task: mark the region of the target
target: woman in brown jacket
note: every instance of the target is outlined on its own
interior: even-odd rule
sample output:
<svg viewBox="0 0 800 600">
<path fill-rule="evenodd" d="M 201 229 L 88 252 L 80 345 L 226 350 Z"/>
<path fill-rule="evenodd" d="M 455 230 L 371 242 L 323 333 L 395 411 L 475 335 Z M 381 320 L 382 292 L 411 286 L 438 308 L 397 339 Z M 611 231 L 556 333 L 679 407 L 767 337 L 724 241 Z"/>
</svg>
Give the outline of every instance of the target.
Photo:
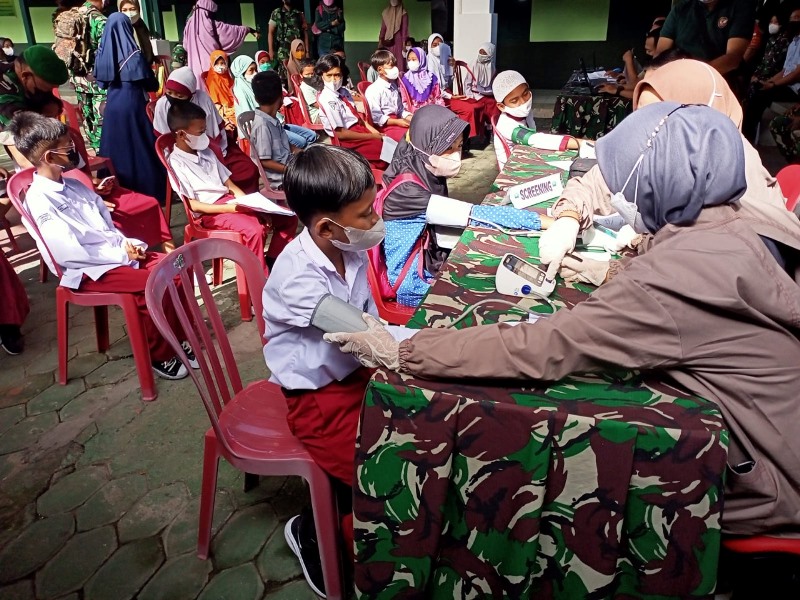
<svg viewBox="0 0 800 600">
<path fill-rule="evenodd" d="M 758 224 L 731 207 L 745 193 L 744 152 L 740 134 L 728 118 L 708 107 L 662 102 L 638 110 L 597 143 L 598 167 L 628 223 L 638 231 L 655 234 L 648 252 L 625 263 L 614 278 L 577 306 L 531 324 L 482 326 L 463 330 L 425 329 L 399 344 L 374 319 L 364 333 L 325 335 L 369 366 L 383 366 L 425 378 L 558 380 L 573 372 L 601 371 L 615 366 L 657 372 L 690 391 L 719 404 L 731 434 L 723 525 L 726 533 L 750 535 L 767 533 L 800 536 L 800 404 L 796 401 L 800 382 L 800 288 L 772 255 Z M 798 256 L 792 247 L 786 255 Z"/>
</svg>

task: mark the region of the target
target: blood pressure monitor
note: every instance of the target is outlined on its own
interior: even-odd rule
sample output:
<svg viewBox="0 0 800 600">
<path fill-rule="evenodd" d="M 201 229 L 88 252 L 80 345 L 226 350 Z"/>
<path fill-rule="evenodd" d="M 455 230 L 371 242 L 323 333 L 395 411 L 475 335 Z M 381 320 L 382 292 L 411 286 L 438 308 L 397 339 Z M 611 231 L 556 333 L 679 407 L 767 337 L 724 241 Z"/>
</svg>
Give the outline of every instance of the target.
<svg viewBox="0 0 800 600">
<path fill-rule="evenodd" d="M 516 297 L 533 296 L 541 296 L 548 297 L 555 289 L 556 280 L 547 281 L 546 272 L 536 266 L 510 253 L 503 256 L 496 274 L 496 288 L 499 293 Z"/>
</svg>

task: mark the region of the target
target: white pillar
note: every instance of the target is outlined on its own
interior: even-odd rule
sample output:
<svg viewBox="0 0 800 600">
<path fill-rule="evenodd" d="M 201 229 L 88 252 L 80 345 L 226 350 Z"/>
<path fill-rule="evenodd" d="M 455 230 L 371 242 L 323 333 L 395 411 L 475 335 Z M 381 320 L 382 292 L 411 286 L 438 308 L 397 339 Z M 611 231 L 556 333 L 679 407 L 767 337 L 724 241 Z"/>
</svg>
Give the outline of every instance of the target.
<svg viewBox="0 0 800 600">
<path fill-rule="evenodd" d="M 494 0 L 454 0 L 454 43 L 453 54 L 456 59 L 463 60 L 469 64 L 473 62 L 478 53 L 480 45 L 488 41 L 496 44 L 497 26 L 497 16 L 494 12 Z"/>
</svg>

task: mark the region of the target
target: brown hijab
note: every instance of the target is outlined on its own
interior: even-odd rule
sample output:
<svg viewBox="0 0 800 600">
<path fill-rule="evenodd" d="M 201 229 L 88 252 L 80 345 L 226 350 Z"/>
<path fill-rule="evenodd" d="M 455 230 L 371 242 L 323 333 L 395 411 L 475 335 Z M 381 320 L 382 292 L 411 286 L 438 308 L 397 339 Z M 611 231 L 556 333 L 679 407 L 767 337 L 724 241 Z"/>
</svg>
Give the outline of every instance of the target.
<svg viewBox="0 0 800 600">
<path fill-rule="evenodd" d="M 741 131 L 743 112 L 741 106 L 727 83 L 717 70 L 705 63 L 690 59 L 681 59 L 652 70 L 647 71 L 643 80 L 638 83 L 633 94 L 633 104 L 634 110 L 638 107 L 639 99 L 643 91 L 648 89 L 665 101 L 671 101 L 683 104 L 705 104 L 728 116 Z"/>
<path fill-rule="evenodd" d="M 391 42 L 395 35 L 401 28 L 403 16 L 407 15 L 407 12 L 403 5 L 402 0 L 400 0 L 396 6 L 387 6 L 382 12 L 382 19 L 386 26 L 386 31 L 384 35 L 384 42 Z"/>
</svg>

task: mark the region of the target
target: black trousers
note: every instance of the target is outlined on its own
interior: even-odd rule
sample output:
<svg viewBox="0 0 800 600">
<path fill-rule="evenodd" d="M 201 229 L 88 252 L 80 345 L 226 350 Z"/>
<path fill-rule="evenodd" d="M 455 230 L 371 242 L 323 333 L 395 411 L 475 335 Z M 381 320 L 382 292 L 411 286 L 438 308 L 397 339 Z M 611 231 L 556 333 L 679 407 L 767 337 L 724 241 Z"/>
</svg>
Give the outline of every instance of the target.
<svg viewBox="0 0 800 600">
<path fill-rule="evenodd" d="M 788 101 L 795 102 L 800 101 L 800 96 L 790 88 L 785 86 L 779 86 L 766 90 L 759 90 L 752 94 L 745 106 L 742 131 L 745 137 L 752 143 L 754 143 L 759 124 L 765 110 L 774 102 Z"/>
</svg>

